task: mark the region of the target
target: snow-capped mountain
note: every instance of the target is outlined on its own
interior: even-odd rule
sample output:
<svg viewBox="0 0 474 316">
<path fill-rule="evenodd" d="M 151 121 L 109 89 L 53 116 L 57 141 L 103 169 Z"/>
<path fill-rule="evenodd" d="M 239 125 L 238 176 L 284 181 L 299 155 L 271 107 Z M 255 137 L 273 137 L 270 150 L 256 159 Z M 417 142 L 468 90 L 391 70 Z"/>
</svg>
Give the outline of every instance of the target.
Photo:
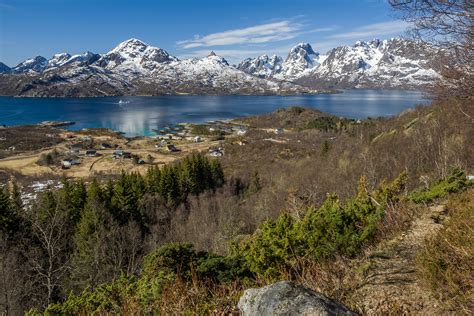
<svg viewBox="0 0 474 316">
<path fill-rule="evenodd" d="M 66 53 L 56 54 L 49 60 L 40 56 L 27 60 L 12 69 L 0 63 L 0 95 L 59 96 L 84 96 L 125 95 L 196 94 L 280 94 L 312 92 L 316 89 L 353 88 L 416 88 L 433 83 L 439 76 L 437 70 L 440 66 L 435 63 L 438 53 L 434 48 L 424 43 L 401 39 L 394 39 L 382 41 L 358 42 L 353 46 L 343 46 L 332 49 L 325 55 L 318 54 L 308 43 L 300 43 L 291 49 L 284 61 L 282 57 L 263 55 L 256 58 L 243 60 L 237 67 L 231 65 L 222 57 L 212 52 L 206 57 L 181 60 L 171 55 L 163 49 L 151 46 L 137 39 L 131 39 L 121 43 L 106 54 L 101 55 L 88 52 L 76 55 Z"/>
<path fill-rule="evenodd" d="M 293 80 L 303 75 L 303 73 L 320 65 L 321 62 L 324 61 L 325 57 L 314 51 L 310 44 L 306 43 L 300 43 L 292 48 L 289 53 L 285 61 L 282 66 L 282 71 L 274 77 L 284 80 Z"/>
<path fill-rule="evenodd" d="M 18 73 L 42 73 L 46 68 L 48 64 L 48 60 L 45 58 L 41 56 L 36 56 L 36 57 L 29 59 L 26 60 L 19 64 L 11 70 L 13 71 L 11 72 Z"/>
<path fill-rule="evenodd" d="M 50 68 L 56 68 L 61 66 L 65 64 L 71 57 L 72 56 L 68 53 L 59 53 L 54 55 L 53 55 L 51 59 L 49 61 L 48 59 L 47 69 Z"/>
<path fill-rule="evenodd" d="M 342 46 L 329 51 L 328 56 L 320 66 L 299 77 L 297 82 L 313 85 L 321 85 L 339 87 L 355 87 L 360 88 L 365 87 L 412 88 L 430 84 L 439 77 L 434 61 L 438 53 L 433 47 L 421 42 L 399 39 L 383 40 L 376 40 L 365 42 L 358 42 L 353 46 Z"/>
<path fill-rule="evenodd" d="M 311 87 L 339 88 L 364 87 L 375 88 L 379 87 L 392 88 L 415 88 L 428 85 L 440 77 L 438 73 L 439 66 L 435 65 L 434 61 L 439 53 L 428 44 L 404 39 L 393 39 L 389 40 L 375 40 L 367 42 L 358 42 L 353 46 L 343 46 L 332 49 L 327 54 L 322 55 L 314 51 L 308 43 L 301 43 L 292 48 L 284 62 L 272 63 L 268 62 L 268 57 L 264 55 L 253 59 L 246 59 L 239 64 L 238 68 L 247 73 L 261 77 L 288 81 Z M 281 57 L 273 56 L 272 60 L 281 60 Z"/>
<path fill-rule="evenodd" d="M 238 69 L 250 74 L 257 76 L 261 78 L 268 78 L 280 72 L 283 64 L 283 59 L 279 56 L 274 55 L 270 57 L 265 54 L 255 58 L 248 58 L 242 61 L 237 67 Z"/>
<path fill-rule="evenodd" d="M 246 59 L 239 64 L 237 68 L 247 73 L 264 78 L 272 78 L 280 80 L 292 81 L 302 76 L 305 72 L 318 66 L 324 60 L 325 56 L 322 56 L 314 51 L 310 44 L 306 43 L 299 43 L 291 49 L 284 61 L 282 57 L 274 55 L 270 59 L 267 55 L 263 55 L 256 58 L 250 58 Z"/>
<path fill-rule="evenodd" d="M 37 63 L 33 65 L 30 59 L 15 67 L 15 75 L 2 75 L 0 82 L 0 95 L 57 96 L 92 96 L 132 94 L 150 95 L 169 94 L 279 94 L 308 92 L 309 89 L 295 84 L 268 80 L 255 77 L 233 67 L 222 57 L 218 56 L 213 52 L 206 57 L 181 60 L 168 54 L 165 50 L 151 46 L 137 39 L 131 39 L 121 43 L 106 54 L 100 55 L 89 53 L 72 56 L 66 53 L 56 54 L 49 61 L 42 57 L 36 57 Z"/>
<path fill-rule="evenodd" d="M 91 64 L 97 61 L 101 57 L 99 54 L 95 54 L 88 51 L 81 54 L 73 55 L 68 54 L 70 53 L 65 53 L 55 54 L 49 61 L 48 59 L 48 64 L 44 71 L 47 71 L 72 64 L 77 65 L 86 65 Z"/>
<path fill-rule="evenodd" d="M 179 60 L 175 57 L 171 56 L 163 49 L 147 45 L 143 42 L 137 39 L 130 39 L 121 43 L 115 48 L 103 56 L 98 60 L 97 65 L 109 70 L 115 70 L 127 73 L 146 73 L 153 70 L 158 64 Z"/>
</svg>

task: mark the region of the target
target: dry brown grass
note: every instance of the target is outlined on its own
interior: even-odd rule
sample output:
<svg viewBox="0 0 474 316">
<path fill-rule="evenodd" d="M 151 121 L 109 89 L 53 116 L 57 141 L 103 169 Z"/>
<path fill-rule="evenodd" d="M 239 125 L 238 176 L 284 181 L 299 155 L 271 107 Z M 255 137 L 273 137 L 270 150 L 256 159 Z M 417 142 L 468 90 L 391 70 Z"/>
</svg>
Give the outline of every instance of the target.
<svg viewBox="0 0 474 316">
<path fill-rule="evenodd" d="M 244 287 L 240 284 L 236 282 L 226 285 L 218 285 L 211 282 L 204 282 L 194 277 L 191 284 L 184 282 L 178 278 L 172 285 L 166 287 L 156 303 L 156 306 L 162 315 L 180 315 L 184 314 L 195 315 L 239 315 L 239 311 L 236 307 L 236 303 L 243 292 Z"/>
<path fill-rule="evenodd" d="M 442 302 L 446 305 L 448 309 L 454 310 L 459 313 L 472 315 L 474 311 L 474 190 L 472 189 L 464 193 L 451 197 L 447 205 L 450 218 L 446 226 L 435 235 L 427 239 L 426 243 L 418 257 L 418 269 L 420 277 L 424 280 L 424 282 Z"/>
</svg>

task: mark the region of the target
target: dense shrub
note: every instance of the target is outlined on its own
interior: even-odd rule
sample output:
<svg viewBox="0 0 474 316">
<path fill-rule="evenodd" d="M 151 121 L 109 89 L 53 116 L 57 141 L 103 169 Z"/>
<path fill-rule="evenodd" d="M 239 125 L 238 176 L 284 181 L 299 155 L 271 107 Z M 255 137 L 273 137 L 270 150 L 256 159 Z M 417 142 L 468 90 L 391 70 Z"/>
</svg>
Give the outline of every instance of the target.
<svg viewBox="0 0 474 316">
<path fill-rule="evenodd" d="M 235 251 L 246 259 L 252 271 L 260 275 L 271 278 L 277 277 L 282 273 L 298 273 L 299 267 L 299 260 L 304 257 L 310 257 L 320 261 L 339 255 L 354 256 L 364 243 L 372 237 L 383 214 L 383 207 L 377 206 L 367 192 L 364 179 L 362 177 L 357 197 L 343 203 L 333 194 L 327 196 L 326 200 L 320 208 L 309 208 L 304 218 L 300 220 L 295 219 L 285 212 L 275 221 L 266 221 L 255 234 L 245 241 Z"/>
<path fill-rule="evenodd" d="M 187 283 L 194 282 L 193 277 L 205 284 L 211 282 L 214 286 L 238 280 L 242 281 L 253 276 L 247 267 L 245 261 L 241 258 L 219 256 L 211 253 L 195 251 L 191 244 L 184 244 L 172 243 L 156 249 L 145 257 L 142 270 L 138 277 L 127 277 L 123 274 L 111 283 L 100 285 L 93 289 L 88 288 L 78 295 L 70 294 L 65 302 L 61 304 L 50 304 L 44 313 L 48 315 L 99 314 L 107 313 L 118 314 L 127 314 L 126 308 L 132 308 L 135 312 L 139 310 L 144 313 L 154 313 L 159 312 L 160 307 L 157 303 L 164 290 L 175 285 L 177 281 Z M 36 314 L 37 310 L 31 310 L 30 315 Z"/>
<path fill-rule="evenodd" d="M 66 301 L 61 304 L 53 304 L 49 305 L 44 314 L 47 315 L 66 315 L 89 314 L 100 314 L 105 313 L 120 314 L 124 314 L 123 306 L 126 306 L 131 294 L 135 292 L 136 284 L 134 278 L 129 278 L 123 275 L 121 277 L 108 284 L 104 284 L 99 286 L 93 290 L 89 289 L 84 290 L 82 294 L 78 295 L 71 294 Z M 35 314 L 33 310 L 30 314 Z"/>
<path fill-rule="evenodd" d="M 449 193 L 453 193 L 461 191 L 465 189 L 470 186 L 472 186 L 474 182 L 466 180 L 465 174 L 462 170 L 458 169 L 454 169 L 449 177 L 440 180 L 433 185 L 427 189 L 421 190 L 416 191 L 411 194 L 411 200 L 416 203 L 429 203 L 438 198 L 446 197 Z"/>
<path fill-rule="evenodd" d="M 224 283 L 253 276 L 246 266 L 245 262 L 242 258 L 234 257 L 224 257 L 212 253 L 195 251 L 192 244 L 186 243 L 171 243 L 156 249 L 145 257 L 143 267 L 142 276 L 152 277 L 160 273 L 165 273 L 177 275 L 181 278 L 186 280 L 190 280 L 194 271 L 198 278 L 209 280 L 220 283 Z"/>
</svg>

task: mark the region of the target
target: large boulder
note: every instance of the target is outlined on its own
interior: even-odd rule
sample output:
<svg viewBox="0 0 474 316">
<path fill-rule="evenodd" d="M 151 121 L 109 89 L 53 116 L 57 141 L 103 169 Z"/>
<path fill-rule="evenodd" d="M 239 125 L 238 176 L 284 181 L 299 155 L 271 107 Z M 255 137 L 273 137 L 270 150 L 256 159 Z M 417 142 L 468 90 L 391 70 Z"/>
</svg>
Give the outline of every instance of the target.
<svg viewBox="0 0 474 316">
<path fill-rule="evenodd" d="M 244 316 L 287 315 L 357 315 L 344 306 L 339 304 L 323 295 L 301 286 L 287 281 L 283 281 L 260 288 L 246 290 L 239 301 L 238 306 Z"/>
</svg>

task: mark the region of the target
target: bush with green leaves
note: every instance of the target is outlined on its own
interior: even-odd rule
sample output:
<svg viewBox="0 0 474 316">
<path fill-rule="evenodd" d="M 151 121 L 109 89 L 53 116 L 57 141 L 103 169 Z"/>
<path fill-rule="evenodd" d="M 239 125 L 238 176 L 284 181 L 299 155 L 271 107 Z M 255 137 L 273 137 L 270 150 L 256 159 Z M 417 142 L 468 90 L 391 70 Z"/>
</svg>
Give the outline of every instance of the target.
<svg viewBox="0 0 474 316">
<path fill-rule="evenodd" d="M 196 251 L 190 243 L 171 243 L 156 249 L 144 258 L 142 269 L 138 277 L 128 277 L 123 274 L 113 282 L 86 289 L 79 295 L 70 294 L 65 302 L 58 304 L 50 304 L 44 313 L 48 315 L 99 314 L 109 313 L 116 314 L 126 313 L 124 306 L 136 304 L 134 308 L 146 313 L 152 313 L 159 312 L 159 306 L 153 305 L 159 298 L 166 286 L 172 286 L 179 277 L 182 281 L 190 283 L 194 274 L 200 280 L 217 284 L 224 284 L 238 280 L 254 279 L 254 275 L 249 270 L 244 259 L 230 256 L 225 257 L 210 253 Z M 32 310 L 29 314 L 34 315 L 38 311 Z"/>
<path fill-rule="evenodd" d="M 446 178 L 440 180 L 428 188 L 420 190 L 413 192 L 410 196 L 411 200 L 416 203 L 430 203 L 436 199 L 446 197 L 450 193 L 454 193 L 462 191 L 469 187 L 474 185 L 474 181 L 468 181 L 464 172 L 460 169 L 457 168 L 452 171 L 451 175 Z"/>
<path fill-rule="evenodd" d="M 67 300 L 60 304 L 50 304 L 46 309 L 44 313 L 46 315 L 67 315 L 90 314 L 104 314 L 108 313 L 115 314 L 124 314 L 123 307 L 130 298 L 132 294 L 136 291 L 136 281 L 134 277 L 128 277 L 122 275 L 112 282 L 107 284 L 103 284 L 93 289 L 86 289 L 79 295 L 70 294 L 67 299 Z M 34 315 L 35 311 L 31 311 L 30 314 Z"/>
<path fill-rule="evenodd" d="M 309 207 L 303 219 L 295 219 L 288 213 L 281 214 L 275 222 L 270 220 L 264 223 L 256 233 L 236 247 L 235 253 L 245 258 L 252 272 L 268 278 L 277 278 L 282 274 L 299 272 L 299 261 L 303 258 L 312 258 L 319 261 L 329 259 L 337 255 L 342 255 L 350 257 L 356 255 L 363 245 L 373 237 L 384 212 L 385 201 L 377 202 L 372 195 L 393 199 L 393 192 L 399 191 L 407 177 L 397 178 L 391 185 L 386 185 L 382 191 L 379 190 L 370 195 L 365 186 L 365 179 L 361 179 L 358 196 L 342 203 L 335 194 L 330 194 L 320 208 Z"/>
<path fill-rule="evenodd" d="M 143 269 L 141 275 L 151 277 L 160 273 L 166 273 L 176 275 L 185 280 L 190 280 L 193 272 L 196 272 L 197 277 L 201 279 L 209 280 L 220 283 L 226 283 L 238 279 L 242 279 L 253 276 L 246 266 L 246 262 L 241 258 L 230 256 L 226 257 L 211 253 L 205 252 L 195 251 L 193 245 L 188 243 L 171 243 L 156 249 L 149 254 L 144 258 Z"/>
</svg>

